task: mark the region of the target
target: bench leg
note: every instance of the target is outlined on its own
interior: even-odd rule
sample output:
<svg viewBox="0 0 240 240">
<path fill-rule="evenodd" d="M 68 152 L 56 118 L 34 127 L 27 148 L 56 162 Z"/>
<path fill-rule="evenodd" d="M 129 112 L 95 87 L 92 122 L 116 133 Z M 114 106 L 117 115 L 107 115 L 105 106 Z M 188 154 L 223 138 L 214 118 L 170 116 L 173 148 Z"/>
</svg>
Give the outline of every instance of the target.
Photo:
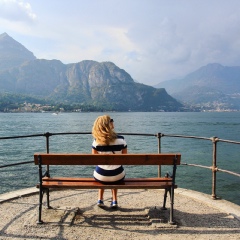
<svg viewBox="0 0 240 240">
<path fill-rule="evenodd" d="M 161 209 L 163 210 L 167 210 L 166 205 L 167 195 L 169 191 L 170 199 L 170 209 L 169 224 L 175 224 L 174 220 L 173 222 L 173 217 L 174 209 L 173 211 L 174 201 L 174 188 L 169 188 L 165 189 L 164 197 L 163 206 Z"/>
<path fill-rule="evenodd" d="M 51 209 L 50 203 L 50 199 L 49 195 L 50 197 L 49 190 L 50 189 L 46 189 L 47 205 L 47 208 L 50 209 Z"/>
<path fill-rule="evenodd" d="M 42 176 L 43 178 L 42 171 L 42 160 L 40 154 L 38 157 L 38 163 L 39 169 L 38 167 L 39 173 L 39 213 L 38 220 L 37 224 L 42 224 L 43 222 L 41 218 L 42 212 L 42 202 L 43 198 L 44 190 L 42 186 Z"/>
<path fill-rule="evenodd" d="M 173 222 L 174 208 L 174 194 L 175 182 L 176 170 L 177 166 L 176 164 L 177 160 L 177 156 L 175 156 L 173 163 L 174 163 L 173 166 L 173 172 L 171 178 L 172 176 L 172 185 L 170 191 L 170 215 L 169 224 L 175 224 L 174 220 Z"/>
<path fill-rule="evenodd" d="M 39 190 L 39 213 L 38 220 L 37 224 L 41 224 L 43 223 L 42 218 L 42 205 L 44 192 L 46 192 L 47 204 L 47 208 L 49 209 L 53 208 L 50 205 L 50 199 L 49 201 L 50 197 L 49 199 L 50 194 L 49 193 L 49 189 L 41 189 L 43 190 Z"/>
<path fill-rule="evenodd" d="M 170 191 L 170 200 L 171 198 L 170 203 L 170 215 L 169 224 L 171 224 L 172 225 L 176 223 L 173 221 L 174 206 L 174 187 L 172 187 Z"/>
<path fill-rule="evenodd" d="M 37 224 L 42 224 L 43 222 L 41 218 L 42 214 L 42 204 L 43 194 L 44 194 L 43 190 L 40 189 L 39 192 L 39 213 L 38 220 Z"/>
<path fill-rule="evenodd" d="M 166 205 L 167 195 L 168 191 L 171 196 L 171 194 L 170 189 L 165 189 L 164 197 L 163 206 L 161 209 L 163 210 L 167 210 Z"/>
</svg>

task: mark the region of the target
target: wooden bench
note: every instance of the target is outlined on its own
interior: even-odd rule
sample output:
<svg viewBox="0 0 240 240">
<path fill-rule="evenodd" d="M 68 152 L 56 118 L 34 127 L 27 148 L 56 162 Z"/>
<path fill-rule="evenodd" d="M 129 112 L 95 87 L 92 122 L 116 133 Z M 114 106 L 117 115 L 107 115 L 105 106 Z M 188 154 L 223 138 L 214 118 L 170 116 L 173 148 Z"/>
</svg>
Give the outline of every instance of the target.
<svg viewBox="0 0 240 240">
<path fill-rule="evenodd" d="M 170 192 L 170 210 L 169 223 L 174 225 L 173 216 L 174 190 L 177 186 L 175 183 L 176 168 L 180 163 L 181 155 L 172 153 L 162 154 L 112 154 L 108 155 L 98 154 L 80 154 L 58 153 L 34 153 L 34 164 L 39 166 L 39 184 L 36 185 L 39 189 L 39 211 L 38 224 L 43 223 L 42 218 L 42 204 L 44 192 L 46 192 L 47 198 L 47 207 L 50 208 L 49 201 L 49 189 L 59 188 L 74 189 L 110 189 L 114 188 L 121 189 L 165 189 L 163 205 L 162 209 L 166 209 L 166 205 L 167 193 Z M 123 182 L 116 184 L 103 184 L 98 182 L 92 177 L 88 178 L 74 177 L 54 177 L 50 176 L 49 165 L 79 165 L 77 166 L 85 165 L 107 165 L 109 164 L 123 165 L 126 169 L 127 173 L 127 165 L 171 165 L 173 169 L 172 172 L 172 176 L 144 178 L 126 178 Z M 47 165 L 46 170 L 43 170 L 43 165 Z"/>
</svg>

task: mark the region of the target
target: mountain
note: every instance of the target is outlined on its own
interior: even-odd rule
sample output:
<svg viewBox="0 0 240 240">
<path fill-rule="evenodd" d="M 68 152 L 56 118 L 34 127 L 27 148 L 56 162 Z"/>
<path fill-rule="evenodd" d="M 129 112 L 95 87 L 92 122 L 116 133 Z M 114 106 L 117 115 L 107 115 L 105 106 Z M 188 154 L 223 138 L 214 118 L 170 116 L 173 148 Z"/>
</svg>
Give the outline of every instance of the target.
<svg viewBox="0 0 240 240">
<path fill-rule="evenodd" d="M 172 96 L 181 101 L 188 104 L 198 106 L 207 109 L 240 110 L 240 67 L 238 66 L 233 67 L 223 66 L 217 63 L 213 63 L 202 67 L 195 71 L 189 74 L 185 77 L 181 79 L 162 82 L 155 86 L 157 88 L 165 88 Z"/>
<path fill-rule="evenodd" d="M 0 92 L 4 93 L 20 94 L 43 99 L 50 102 L 69 104 L 93 105 L 100 109 L 126 111 L 130 110 L 135 111 L 180 111 L 183 105 L 170 96 L 164 89 L 159 89 L 134 82 L 130 75 L 125 70 L 121 69 L 111 62 L 99 62 L 87 60 L 71 64 L 64 64 L 58 60 L 52 60 L 36 59 L 33 54 L 20 44 L 6 34 L 0 35 L 0 49 L 5 47 L 4 54 L 0 52 L 0 58 L 4 56 L 8 56 L 8 64 L 0 65 Z"/>
<path fill-rule="evenodd" d="M 4 34 L 0 34 L 0 71 L 8 69 L 14 67 L 19 66 L 24 63 L 24 62 L 29 61 L 36 59 L 36 58 L 33 54 L 33 53 L 28 50 L 21 44 L 16 41 L 12 38 L 6 33 L 2 33 Z"/>
</svg>

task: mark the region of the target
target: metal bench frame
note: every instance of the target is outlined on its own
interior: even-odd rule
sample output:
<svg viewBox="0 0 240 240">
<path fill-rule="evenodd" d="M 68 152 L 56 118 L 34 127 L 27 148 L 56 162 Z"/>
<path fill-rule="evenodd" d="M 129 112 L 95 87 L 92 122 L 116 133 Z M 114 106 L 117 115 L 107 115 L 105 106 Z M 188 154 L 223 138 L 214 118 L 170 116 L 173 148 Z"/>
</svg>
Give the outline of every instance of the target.
<svg viewBox="0 0 240 240">
<path fill-rule="evenodd" d="M 97 154 L 86 154 L 54 153 L 34 153 L 34 159 L 35 165 L 38 165 L 39 169 L 39 184 L 36 185 L 39 189 L 39 211 L 38 222 L 39 224 L 43 223 L 42 218 L 42 206 L 44 193 L 46 193 L 47 199 L 47 207 L 50 208 L 49 189 L 58 189 L 62 188 L 69 189 L 111 189 L 115 188 L 120 189 L 165 189 L 163 204 L 162 209 L 166 209 L 166 204 L 167 194 L 169 191 L 170 197 L 170 210 L 169 223 L 174 224 L 173 218 L 174 210 L 173 206 L 174 204 L 174 189 L 178 187 L 175 184 L 176 171 L 177 165 L 180 165 L 181 155 L 173 153 L 145 154 L 113 154 L 109 155 Z M 172 176 L 166 175 L 165 177 L 145 178 L 126 178 L 123 182 L 116 184 L 103 184 L 96 181 L 92 178 L 54 177 L 50 177 L 49 165 L 63 165 L 61 166 L 69 165 L 108 165 L 106 164 L 127 165 L 173 165 Z M 47 165 L 47 170 L 43 171 L 43 165 Z"/>
</svg>

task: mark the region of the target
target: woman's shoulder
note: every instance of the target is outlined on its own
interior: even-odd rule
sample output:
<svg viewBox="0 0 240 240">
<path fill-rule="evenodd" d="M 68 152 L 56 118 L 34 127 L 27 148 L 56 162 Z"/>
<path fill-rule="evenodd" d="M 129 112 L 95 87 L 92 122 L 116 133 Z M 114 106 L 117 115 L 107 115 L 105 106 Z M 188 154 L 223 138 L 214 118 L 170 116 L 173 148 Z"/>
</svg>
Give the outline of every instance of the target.
<svg viewBox="0 0 240 240">
<path fill-rule="evenodd" d="M 124 136 L 118 135 L 117 134 L 117 139 L 123 139 L 124 141 Z"/>
<path fill-rule="evenodd" d="M 126 146 L 126 142 L 123 136 L 119 135 L 117 135 L 117 137 L 112 144 L 115 145 L 122 145 Z"/>
</svg>

